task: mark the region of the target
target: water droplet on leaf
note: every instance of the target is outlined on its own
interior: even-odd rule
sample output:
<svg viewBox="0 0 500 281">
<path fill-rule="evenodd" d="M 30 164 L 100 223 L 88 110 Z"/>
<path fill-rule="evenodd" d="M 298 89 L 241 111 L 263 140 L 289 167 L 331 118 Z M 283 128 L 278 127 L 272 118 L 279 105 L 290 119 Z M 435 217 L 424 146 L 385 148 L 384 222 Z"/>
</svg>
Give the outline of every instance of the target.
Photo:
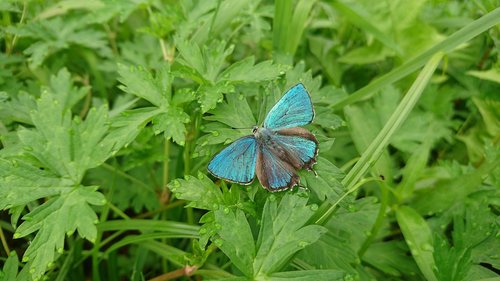
<svg viewBox="0 0 500 281">
<path fill-rule="evenodd" d="M 216 246 L 221 247 L 223 244 L 223 240 L 221 239 L 216 239 L 214 242 Z"/>
</svg>

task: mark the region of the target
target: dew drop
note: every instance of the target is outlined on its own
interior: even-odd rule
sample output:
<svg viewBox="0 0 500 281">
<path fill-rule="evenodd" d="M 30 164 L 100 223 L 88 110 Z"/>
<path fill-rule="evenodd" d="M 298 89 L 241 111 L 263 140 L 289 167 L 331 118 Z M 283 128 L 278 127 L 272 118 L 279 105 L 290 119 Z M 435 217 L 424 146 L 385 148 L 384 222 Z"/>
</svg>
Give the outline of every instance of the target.
<svg viewBox="0 0 500 281">
<path fill-rule="evenodd" d="M 230 211 L 229 208 L 225 207 L 227 208 L 224 208 L 224 212 L 225 214 L 229 214 Z"/>
<path fill-rule="evenodd" d="M 318 205 L 314 204 L 310 206 L 310 209 L 313 211 L 317 211 L 318 209 Z"/>
<path fill-rule="evenodd" d="M 221 247 L 223 244 L 223 240 L 221 239 L 216 239 L 214 242 L 216 246 Z"/>
<path fill-rule="evenodd" d="M 218 210 L 219 209 L 219 205 L 215 203 L 214 203 L 212 207 L 214 211 L 215 210 Z"/>
<path fill-rule="evenodd" d="M 299 243 L 299 247 L 304 248 L 309 245 L 309 243 L 305 241 L 300 241 Z"/>
<path fill-rule="evenodd" d="M 28 262 L 30 259 L 30 257 L 28 256 L 23 256 L 22 261 L 23 262 Z"/>
<path fill-rule="evenodd" d="M 433 251 L 433 247 L 432 245 L 428 243 L 424 243 L 422 246 L 422 249 L 426 251 Z"/>
<path fill-rule="evenodd" d="M 199 233 L 200 234 L 202 235 L 207 233 L 207 229 L 205 228 L 200 228 Z"/>
<path fill-rule="evenodd" d="M 273 202 L 276 201 L 276 197 L 274 195 L 270 195 L 269 197 L 269 201 Z"/>
<path fill-rule="evenodd" d="M 354 277 L 353 276 L 349 274 L 350 275 L 346 275 L 343 279 L 345 281 L 354 281 Z"/>
<path fill-rule="evenodd" d="M 206 146 L 208 143 L 208 141 L 205 141 L 200 144 L 202 146 Z"/>
<path fill-rule="evenodd" d="M 349 204 L 348 207 L 348 211 L 353 212 L 357 211 L 356 210 L 356 206 L 352 204 Z"/>
<path fill-rule="evenodd" d="M 221 134 L 217 131 L 212 131 L 212 135 L 214 136 L 218 136 Z"/>
</svg>

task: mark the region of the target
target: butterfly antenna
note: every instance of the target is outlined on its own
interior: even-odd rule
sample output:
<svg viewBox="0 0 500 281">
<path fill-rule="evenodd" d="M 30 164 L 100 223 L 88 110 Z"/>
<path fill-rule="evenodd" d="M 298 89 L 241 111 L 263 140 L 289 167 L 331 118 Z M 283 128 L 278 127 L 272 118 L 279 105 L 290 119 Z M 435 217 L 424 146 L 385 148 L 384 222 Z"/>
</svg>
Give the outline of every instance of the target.
<svg viewBox="0 0 500 281">
<path fill-rule="evenodd" d="M 241 130 L 250 130 L 254 127 L 242 127 L 244 128 L 231 127 L 232 129 Z"/>
</svg>

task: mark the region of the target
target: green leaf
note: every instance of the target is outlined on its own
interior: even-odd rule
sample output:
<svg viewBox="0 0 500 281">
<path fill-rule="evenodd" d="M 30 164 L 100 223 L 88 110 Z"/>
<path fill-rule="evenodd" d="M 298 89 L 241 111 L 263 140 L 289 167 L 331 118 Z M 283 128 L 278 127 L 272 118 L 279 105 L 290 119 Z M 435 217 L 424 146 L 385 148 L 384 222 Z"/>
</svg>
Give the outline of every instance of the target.
<svg viewBox="0 0 500 281">
<path fill-rule="evenodd" d="M 372 243 L 363 256 L 363 261 L 388 274 L 389 275 L 401 278 L 405 276 L 414 276 L 418 274 L 419 270 L 414 260 L 407 255 L 409 249 L 405 243 L 401 241 L 392 240 L 392 241 Z"/>
<path fill-rule="evenodd" d="M 153 125 L 153 129 L 156 135 L 163 132 L 165 139 L 171 139 L 180 145 L 184 145 L 185 143 L 186 128 L 184 124 L 188 123 L 190 120 L 189 116 L 181 108 L 175 107 L 169 107 L 167 112 L 156 115 L 152 120 Z"/>
<path fill-rule="evenodd" d="M 82 21 L 78 18 L 68 19 L 64 21 L 61 17 L 56 17 L 51 19 L 31 22 L 18 28 L 11 27 L 7 30 L 21 37 L 29 37 L 40 40 L 32 44 L 23 51 L 30 56 L 30 63 L 33 68 L 38 68 L 50 56 L 62 50 L 68 49 L 73 45 L 94 49 L 103 57 L 111 57 L 111 49 L 107 46 L 107 42 L 105 33 L 95 29 Z"/>
<path fill-rule="evenodd" d="M 234 92 L 234 86 L 225 82 L 221 82 L 214 85 L 203 85 L 199 88 L 197 93 L 199 97 L 199 102 L 201 106 L 202 114 L 216 107 L 216 104 L 222 102 L 223 98 L 223 94 L 230 93 Z"/>
<path fill-rule="evenodd" d="M 276 1 L 273 23 L 273 48 L 275 60 L 281 63 L 283 62 L 290 63 L 299 45 L 302 34 L 304 32 L 309 15 L 316 1 L 302 0 L 294 2 L 284 0 Z"/>
<path fill-rule="evenodd" d="M 269 196 L 265 204 L 262 216 L 261 226 L 256 246 L 258 248 L 253 265 L 254 276 L 259 277 L 267 276 L 282 269 L 290 257 L 298 251 L 315 242 L 327 231 L 324 227 L 317 225 L 307 225 L 307 221 L 311 218 L 317 206 L 313 205 L 306 205 L 308 198 L 303 194 L 296 194 L 286 193 L 279 202 L 275 196 Z"/>
<path fill-rule="evenodd" d="M 219 104 L 216 108 L 209 112 L 213 115 L 205 117 L 206 120 L 217 121 L 225 124 L 233 128 L 239 129 L 241 128 L 250 129 L 257 124 L 251 109 L 248 103 L 243 94 L 230 94 L 226 96 L 227 102 Z"/>
<path fill-rule="evenodd" d="M 371 34 L 378 40 L 387 47 L 400 54 L 402 51 L 395 41 L 387 34 L 376 25 L 373 19 L 374 15 L 368 11 L 364 9 L 364 6 L 362 3 L 350 2 L 346 3 L 342 1 L 333 2 L 333 6 L 337 9 L 351 22 L 356 26 Z M 412 12 L 415 10 L 402 10 L 405 12 Z M 415 3 L 419 1 L 407 1 Z M 365 6 L 369 9 L 371 6 Z"/>
<path fill-rule="evenodd" d="M 71 235 L 77 229 L 80 236 L 92 242 L 96 239 L 97 231 L 95 224 L 97 221 L 97 217 L 95 213 L 89 205 L 102 205 L 106 202 L 104 196 L 91 187 L 80 187 L 58 197 L 53 198 L 23 217 L 25 221 L 19 226 L 14 235 L 15 238 L 23 237 L 38 230 L 38 232 L 24 254 L 23 261 L 28 263 L 31 273 L 34 279 L 39 278 L 56 258 L 55 251 L 62 254 L 64 247 L 64 238 L 65 234 Z"/>
<path fill-rule="evenodd" d="M 467 74 L 478 78 L 480 79 L 492 81 L 500 84 L 500 72 L 498 68 L 491 68 L 491 69 L 483 71 L 475 71 L 473 70 L 467 71 Z"/>
<path fill-rule="evenodd" d="M 345 123 L 341 118 L 341 117 L 335 114 L 329 109 L 325 107 L 319 106 L 315 106 L 315 118 L 313 122 L 318 125 L 319 125 L 325 129 L 328 129 L 335 130 L 345 125 Z"/>
<path fill-rule="evenodd" d="M 153 117 L 157 115 L 162 111 L 151 107 L 142 108 L 126 111 L 111 119 L 111 128 L 108 136 L 103 141 L 106 145 L 113 144 L 113 152 L 115 153 L 123 147 L 131 143 L 136 138 L 147 123 L 151 121 Z"/>
<path fill-rule="evenodd" d="M 479 110 L 483 119 L 487 132 L 492 136 L 498 136 L 500 133 L 500 101 L 489 99 L 482 99 L 477 97 L 473 97 L 472 99 L 474 103 Z"/>
<path fill-rule="evenodd" d="M 400 206 L 396 212 L 396 217 L 407 244 L 420 270 L 427 280 L 436 281 L 438 280 L 433 270 L 435 267 L 435 261 L 433 255 L 434 248 L 433 245 L 433 239 L 431 231 L 426 221 L 412 208 L 405 206 Z"/>
<path fill-rule="evenodd" d="M 281 280 L 297 280 L 326 281 L 334 281 L 336 280 L 341 281 L 345 280 L 345 272 L 337 270 L 302 270 L 300 271 L 294 271 L 274 273 L 270 276 L 268 280 L 276 281 Z"/>
<path fill-rule="evenodd" d="M 417 194 L 417 198 L 413 202 L 412 207 L 422 214 L 429 214 L 440 213 L 458 203 L 462 203 L 465 198 L 471 193 L 477 190 L 477 188 L 483 181 L 483 177 L 495 169 L 500 162 L 498 159 L 492 159 L 492 161 L 488 162 L 477 170 L 468 173 L 457 175 L 453 178 L 448 179 L 444 179 L 436 183 L 432 189 L 428 190 L 423 190 Z"/>
<path fill-rule="evenodd" d="M 219 208 L 218 206 L 223 203 L 222 193 L 219 187 L 216 186 L 206 175 L 199 173 L 198 178 L 191 176 L 186 176 L 186 179 L 177 179 L 168 184 L 168 188 L 172 191 L 177 198 L 190 201 L 189 206 L 207 210 L 215 210 Z"/>
<path fill-rule="evenodd" d="M 234 46 L 230 46 L 226 49 L 226 42 L 222 41 L 215 41 L 208 45 L 199 46 L 196 42 L 189 41 L 180 37 L 176 37 L 175 40 L 177 49 L 178 49 L 180 56 L 176 61 L 183 69 L 182 73 L 188 74 L 191 72 L 195 81 L 205 84 L 204 80 L 213 84 L 219 80 L 217 78 L 225 62 L 225 58 L 233 52 Z"/>
<path fill-rule="evenodd" d="M 75 87 L 72 79 L 70 74 L 66 68 L 62 68 L 58 73 L 50 78 L 50 83 L 46 90 L 51 92 L 56 100 L 60 103 L 65 110 L 70 110 L 90 91 L 90 87 L 83 87 L 79 88 Z M 42 91 L 44 90 L 42 87 Z"/>
<path fill-rule="evenodd" d="M 342 171 L 325 158 L 321 157 L 318 157 L 318 163 L 313 167 L 317 174 L 317 177 L 314 173 L 306 171 L 300 172 L 301 179 L 305 181 L 305 185 L 317 194 L 318 198 L 322 201 L 327 197 L 331 200 L 334 200 L 340 197 L 344 192 L 344 188 L 340 182 L 345 175 Z"/>
<path fill-rule="evenodd" d="M 124 91 L 147 100 L 157 107 L 157 109 L 146 110 L 146 108 L 136 110 L 132 116 L 122 118 L 126 120 L 132 118 L 134 122 L 132 128 L 121 128 L 119 133 L 127 133 L 128 137 L 126 139 L 131 141 L 138 133 L 147 122 L 152 121 L 155 134 L 159 134 L 163 132 L 166 139 L 171 139 L 181 146 L 185 144 L 185 137 L 186 131 L 185 124 L 190 121 L 189 115 L 187 115 L 181 107 L 175 105 L 181 102 L 178 100 L 172 101 L 171 94 L 171 85 L 173 77 L 171 76 L 169 64 L 165 62 L 154 78 L 150 72 L 141 68 L 118 66 L 121 77 L 118 79 L 124 84 L 120 87 Z"/>
<path fill-rule="evenodd" d="M 252 277 L 254 273 L 252 267 L 253 260 L 255 256 L 255 248 L 254 241 L 251 230 L 244 213 L 239 209 L 231 209 L 227 207 L 214 211 L 217 231 L 217 236 L 214 237 L 214 242 L 230 259 L 235 266 L 247 277 Z"/>
<path fill-rule="evenodd" d="M 37 130 L 23 130 L 19 132 L 19 136 L 22 143 L 29 148 L 27 152 L 35 157 L 45 166 L 62 177 L 67 177 L 71 179 L 76 183 L 80 182 L 86 170 L 98 166 L 108 158 L 111 154 L 112 144 L 108 142 L 106 146 L 102 141 L 108 131 L 107 116 L 107 109 L 103 106 L 99 110 L 91 109 L 86 120 L 82 122 L 77 118 L 73 121 L 71 119 L 71 111 L 64 108 L 64 104 L 60 103 L 53 94 L 45 93 L 37 102 L 37 110 L 30 115 Z"/>
<path fill-rule="evenodd" d="M 360 275 L 360 270 L 357 265 L 359 262 L 359 257 L 357 253 L 366 239 L 376 219 L 378 211 L 380 207 L 374 198 L 363 198 L 351 202 L 342 208 L 329 220 L 325 226 L 328 230 L 327 234 L 323 235 L 316 243 L 306 248 L 298 254 L 296 258 L 306 262 L 313 268 L 331 268 L 339 269 L 349 274 L 348 276 L 352 277 Z M 334 256 L 330 253 L 336 253 Z"/>
<path fill-rule="evenodd" d="M 244 59 L 237 62 L 233 64 L 224 70 L 220 75 L 220 80 L 236 82 L 258 82 L 263 81 L 272 80 L 277 78 L 285 72 L 289 67 L 284 65 L 275 64 L 270 60 L 261 62 L 255 65 L 255 56 L 249 56 Z"/>
<path fill-rule="evenodd" d="M 66 192 L 70 189 L 71 182 L 66 179 L 59 178 L 54 174 L 48 171 L 37 168 L 24 161 L 16 160 L 8 160 L 0 158 L 0 209 L 7 209 L 25 205 L 38 199 Z"/>
<path fill-rule="evenodd" d="M 18 280 L 16 278 L 18 271 L 19 263 L 17 254 L 14 250 L 6 260 L 0 273 L 0 277 L 4 280 Z"/>
<path fill-rule="evenodd" d="M 141 67 L 126 66 L 122 64 L 118 64 L 118 72 L 120 76 L 118 79 L 123 85 L 119 87 L 125 92 L 135 95 L 148 101 L 158 107 L 164 107 L 168 105 L 170 89 L 169 65 L 164 63 L 164 67 L 159 71 L 155 77 L 148 71 Z"/>
</svg>

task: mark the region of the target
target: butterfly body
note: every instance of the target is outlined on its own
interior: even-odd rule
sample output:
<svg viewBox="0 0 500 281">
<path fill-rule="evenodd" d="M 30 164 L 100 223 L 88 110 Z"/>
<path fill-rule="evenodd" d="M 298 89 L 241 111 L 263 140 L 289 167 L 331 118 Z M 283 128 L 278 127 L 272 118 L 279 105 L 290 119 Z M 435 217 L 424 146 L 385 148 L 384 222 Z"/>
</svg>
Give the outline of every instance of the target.
<svg viewBox="0 0 500 281">
<path fill-rule="evenodd" d="M 252 130 L 253 135 L 242 137 L 234 142 L 215 156 L 208 165 L 208 171 L 215 176 L 233 182 L 241 184 L 250 184 L 256 175 L 262 185 L 270 191 L 276 191 L 288 189 L 298 184 L 300 179 L 296 171 L 302 168 L 310 170 L 316 161 L 318 149 L 318 142 L 314 135 L 304 128 L 298 127 L 311 123 L 314 117 L 314 113 L 310 97 L 302 84 L 298 84 L 287 91 L 284 95 L 269 112 L 262 127 L 255 126 Z"/>
</svg>

